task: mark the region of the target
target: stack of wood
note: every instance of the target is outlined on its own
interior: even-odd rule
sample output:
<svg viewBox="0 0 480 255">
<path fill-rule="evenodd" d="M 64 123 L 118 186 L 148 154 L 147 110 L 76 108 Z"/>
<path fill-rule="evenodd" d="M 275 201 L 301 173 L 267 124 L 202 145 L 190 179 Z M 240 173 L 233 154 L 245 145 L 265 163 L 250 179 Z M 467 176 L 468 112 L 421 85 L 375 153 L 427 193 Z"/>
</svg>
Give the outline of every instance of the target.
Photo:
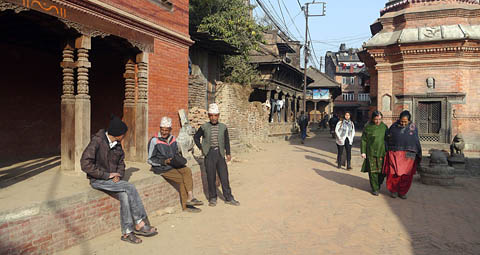
<svg viewBox="0 0 480 255">
<path fill-rule="evenodd" d="M 197 129 L 206 122 L 210 121 L 209 120 L 207 112 L 207 110 L 196 107 L 192 107 L 189 111 L 188 117 L 190 125 L 196 129 Z"/>
</svg>

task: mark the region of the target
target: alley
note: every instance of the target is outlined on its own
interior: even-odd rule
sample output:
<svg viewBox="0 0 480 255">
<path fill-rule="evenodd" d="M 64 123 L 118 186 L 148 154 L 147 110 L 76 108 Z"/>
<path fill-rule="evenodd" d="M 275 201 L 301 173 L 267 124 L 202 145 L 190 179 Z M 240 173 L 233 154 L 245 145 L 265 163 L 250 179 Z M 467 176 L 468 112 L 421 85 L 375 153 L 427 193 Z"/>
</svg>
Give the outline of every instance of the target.
<svg viewBox="0 0 480 255">
<path fill-rule="evenodd" d="M 298 140 L 261 144 L 262 151 L 236 155 L 236 162 L 230 165 L 230 179 L 235 198 L 241 202 L 241 207 L 230 206 L 221 202 L 215 207 L 203 206 L 200 214 L 178 212 L 161 216 L 155 216 L 151 220 L 159 230 L 158 236 L 143 239 L 143 244 L 135 245 L 120 241 L 120 230 L 114 231 L 67 250 L 60 254 L 168 254 L 173 255 L 196 254 L 392 254 L 480 254 L 480 248 L 480 178 L 457 178 L 457 185 L 448 188 L 424 185 L 415 179 L 407 200 L 393 199 L 388 196 L 383 185 L 379 198 L 369 194 L 368 177 L 359 171 L 358 146 L 352 151 L 357 158 L 353 171 L 340 170 L 335 167 L 334 141 L 324 133 L 309 137 L 305 145 L 301 145 Z M 203 193 L 199 198 L 206 201 Z"/>
</svg>

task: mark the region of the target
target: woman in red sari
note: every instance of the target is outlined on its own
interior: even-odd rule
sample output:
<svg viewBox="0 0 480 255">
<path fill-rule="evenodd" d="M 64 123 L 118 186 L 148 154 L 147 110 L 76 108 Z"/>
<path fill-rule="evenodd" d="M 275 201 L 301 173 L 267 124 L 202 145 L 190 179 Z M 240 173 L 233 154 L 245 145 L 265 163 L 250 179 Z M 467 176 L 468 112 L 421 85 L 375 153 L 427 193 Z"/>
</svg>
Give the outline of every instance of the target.
<svg viewBox="0 0 480 255">
<path fill-rule="evenodd" d="M 416 173 L 417 167 L 421 160 L 422 152 L 418 134 L 418 130 L 414 123 L 411 122 L 411 114 L 406 110 L 400 114 L 399 120 L 392 125 L 387 132 L 386 139 L 387 153 L 384 162 L 384 173 L 387 177 L 387 188 L 391 193 L 391 197 L 395 198 L 398 196 L 403 199 L 407 199 L 406 195 L 412 183 L 414 174 Z"/>
</svg>

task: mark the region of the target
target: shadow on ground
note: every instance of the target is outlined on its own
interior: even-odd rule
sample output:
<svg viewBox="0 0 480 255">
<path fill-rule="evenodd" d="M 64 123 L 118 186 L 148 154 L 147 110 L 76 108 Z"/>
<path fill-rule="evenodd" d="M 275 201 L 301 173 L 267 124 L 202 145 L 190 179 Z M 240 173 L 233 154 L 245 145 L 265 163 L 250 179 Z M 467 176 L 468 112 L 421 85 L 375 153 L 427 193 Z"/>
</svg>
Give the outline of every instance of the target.
<svg viewBox="0 0 480 255">
<path fill-rule="evenodd" d="M 0 188 L 5 188 L 28 179 L 48 170 L 60 166 L 60 156 L 55 156 L 57 157 L 47 158 L 48 159 L 42 158 L 33 160 L 23 163 L 16 163 L 5 164 L 9 165 L 4 168 L 0 168 Z"/>
</svg>

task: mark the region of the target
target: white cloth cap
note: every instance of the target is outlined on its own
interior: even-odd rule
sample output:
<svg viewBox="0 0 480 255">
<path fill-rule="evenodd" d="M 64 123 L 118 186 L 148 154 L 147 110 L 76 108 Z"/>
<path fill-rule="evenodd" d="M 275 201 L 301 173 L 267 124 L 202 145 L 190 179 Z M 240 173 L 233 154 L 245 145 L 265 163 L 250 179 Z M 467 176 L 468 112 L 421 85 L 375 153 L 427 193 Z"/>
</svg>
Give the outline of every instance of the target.
<svg viewBox="0 0 480 255">
<path fill-rule="evenodd" d="M 219 108 L 217 104 L 215 103 L 213 103 L 209 105 L 208 113 L 211 114 L 219 114 Z"/>
<path fill-rule="evenodd" d="M 160 125 L 160 127 L 164 127 L 168 128 L 172 127 L 172 119 L 168 117 L 162 117 Z"/>
</svg>

